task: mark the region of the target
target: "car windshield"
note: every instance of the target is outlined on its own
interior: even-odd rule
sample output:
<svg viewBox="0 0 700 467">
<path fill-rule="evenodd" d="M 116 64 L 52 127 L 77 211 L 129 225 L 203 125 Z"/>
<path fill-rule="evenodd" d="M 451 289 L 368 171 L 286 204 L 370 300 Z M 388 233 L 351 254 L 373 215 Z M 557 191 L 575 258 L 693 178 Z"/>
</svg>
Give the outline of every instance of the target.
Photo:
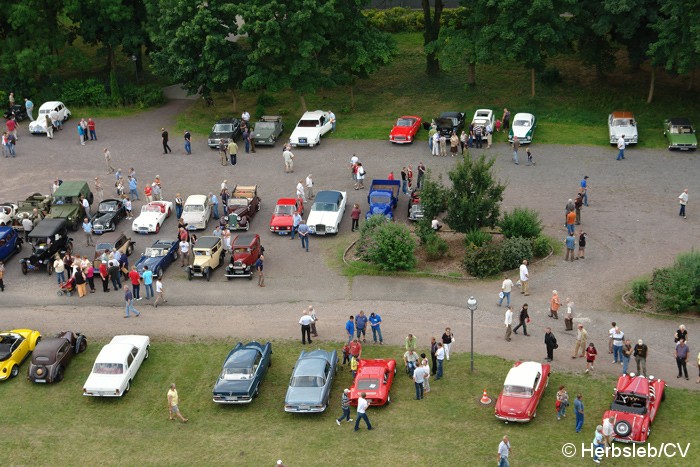
<svg viewBox="0 0 700 467">
<path fill-rule="evenodd" d="M 312 208 L 313 211 L 334 212 L 338 210 L 337 203 L 333 203 L 315 202 Z"/>
<path fill-rule="evenodd" d="M 225 368 L 222 373 L 221 378 L 225 380 L 246 380 L 252 378 L 253 372 L 251 368 Z"/>
<path fill-rule="evenodd" d="M 373 378 L 369 378 L 367 379 L 362 379 L 357 381 L 357 389 L 360 390 L 376 390 L 379 386 L 379 379 Z"/>
<path fill-rule="evenodd" d="M 259 130 L 266 129 L 274 130 L 275 128 L 275 123 L 271 122 L 258 122 L 257 124 L 256 122 L 255 130 Z"/>
<path fill-rule="evenodd" d="M 230 198 L 228 202 L 228 206 L 242 206 L 244 207 L 248 205 L 248 200 L 245 198 Z"/>
<path fill-rule="evenodd" d="M 251 251 L 250 248 L 244 247 L 234 247 L 233 252 L 235 254 L 241 254 L 248 253 Z"/>
<path fill-rule="evenodd" d="M 114 203 L 100 203 L 98 209 L 98 211 L 103 212 L 113 212 L 117 210 L 117 205 Z"/>
<path fill-rule="evenodd" d="M 613 126 L 630 126 L 630 125 L 634 126 L 635 124 L 634 120 L 632 119 L 614 119 L 613 124 Z"/>
<path fill-rule="evenodd" d="M 396 126 L 401 127 L 409 127 L 414 125 L 415 121 L 414 119 L 398 119 L 396 125 Z"/>
<path fill-rule="evenodd" d="M 159 248 L 147 248 L 144 254 L 144 256 L 153 258 L 156 257 L 164 256 L 164 250 L 163 250 Z"/>
<path fill-rule="evenodd" d="M 211 255 L 211 254 L 209 250 L 199 250 L 195 249 L 193 253 L 197 256 L 204 256 Z"/>
<path fill-rule="evenodd" d="M 445 126 L 445 125 L 458 126 L 458 120 L 455 118 L 444 117 L 440 119 L 439 124 Z"/>
<path fill-rule="evenodd" d="M 202 205 L 193 205 L 189 204 L 191 205 L 185 205 L 184 210 L 184 212 L 204 212 L 204 206 Z"/>
<path fill-rule="evenodd" d="M 213 132 L 218 133 L 226 133 L 233 132 L 233 124 L 216 124 L 213 128 Z"/>
<path fill-rule="evenodd" d="M 95 363 L 93 369 L 93 373 L 98 374 L 123 374 L 124 369 L 122 364 L 112 363 Z"/>
<path fill-rule="evenodd" d="M 319 376 L 297 376 L 293 377 L 290 385 L 293 387 L 323 387 L 324 383 L 324 378 Z"/>
<path fill-rule="evenodd" d="M 304 119 L 300 120 L 297 126 L 298 127 L 315 127 L 320 126 L 320 124 L 319 120 L 302 120 Z"/>
<path fill-rule="evenodd" d="M 295 206 L 291 205 L 277 205 L 275 208 L 274 214 L 277 215 L 286 215 L 291 216 L 295 210 Z"/>
<path fill-rule="evenodd" d="M 532 389 L 530 388 L 518 386 L 508 385 L 504 385 L 504 395 L 516 397 L 532 397 Z"/>
<path fill-rule="evenodd" d="M 370 198 L 370 204 L 387 204 L 391 203 L 391 198 L 389 195 L 383 194 L 372 194 Z"/>
<path fill-rule="evenodd" d="M 111 250 L 113 247 L 114 246 L 110 243 L 98 243 L 95 248 L 96 251 L 100 252 L 104 252 L 104 250 Z"/>
<path fill-rule="evenodd" d="M 142 208 L 142 212 L 150 212 L 161 213 L 162 211 L 160 207 L 158 206 L 151 206 L 147 205 Z"/>
<path fill-rule="evenodd" d="M 692 127 L 688 126 L 676 125 L 678 126 L 672 126 L 671 129 L 671 133 L 676 134 L 691 134 L 692 132 Z"/>
<path fill-rule="evenodd" d="M 57 205 L 67 204 L 71 204 L 73 199 L 72 197 L 56 197 L 58 198 L 54 198 L 53 204 L 59 204 Z"/>
<path fill-rule="evenodd" d="M 530 127 L 530 123 L 532 123 L 528 120 L 516 120 L 513 125 L 513 126 Z"/>
</svg>

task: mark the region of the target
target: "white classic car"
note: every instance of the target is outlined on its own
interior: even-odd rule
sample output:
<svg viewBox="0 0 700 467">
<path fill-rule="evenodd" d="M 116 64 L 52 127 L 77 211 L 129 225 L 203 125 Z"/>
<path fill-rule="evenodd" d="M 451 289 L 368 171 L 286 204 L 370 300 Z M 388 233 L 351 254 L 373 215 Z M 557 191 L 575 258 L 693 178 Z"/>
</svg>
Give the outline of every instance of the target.
<svg viewBox="0 0 700 467">
<path fill-rule="evenodd" d="M 182 217 L 187 226 L 187 230 L 201 230 L 206 228 L 209 219 L 211 215 L 211 206 L 206 195 L 192 195 L 187 198 L 184 207 Z"/>
<path fill-rule="evenodd" d="M 72 115 L 70 111 L 62 102 L 56 101 L 49 101 L 40 106 L 37 119 L 29 123 L 28 130 L 33 134 L 46 134 L 46 118 L 47 114 L 51 118 L 52 112 L 56 112 L 59 121 L 64 122 L 68 120 Z"/>
<path fill-rule="evenodd" d="M 609 125 L 609 143 L 616 145 L 619 138 L 624 134 L 624 140 L 626 145 L 638 143 L 638 131 L 636 121 L 632 112 L 624 111 L 615 111 L 609 115 L 608 127 Z"/>
<path fill-rule="evenodd" d="M 17 216 L 18 205 L 14 203 L 4 203 L 0 205 L 0 226 L 11 226 L 13 223 L 13 219 Z"/>
<path fill-rule="evenodd" d="M 132 222 L 132 230 L 138 233 L 147 234 L 151 232 L 159 233 L 161 226 L 170 215 L 172 211 L 172 207 L 173 203 L 170 201 L 154 201 L 144 205 L 141 209 L 141 214 Z"/>
<path fill-rule="evenodd" d="M 129 391 L 131 383 L 144 360 L 148 359 L 149 355 L 150 340 L 149 336 L 135 335 L 114 336 L 110 343 L 102 348 L 96 359 L 91 372 L 83 388 L 83 395 L 97 397 L 121 397 Z"/>
<path fill-rule="evenodd" d="M 334 191 L 321 191 L 317 193 L 306 222 L 310 233 L 316 235 L 337 234 L 346 208 L 346 200 L 347 196 L 346 192 Z"/>
<path fill-rule="evenodd" d="M 533 137 L 536 126 L 536 119 L 534 115 L 529 113 L 516 113 L 512 120 L 511 128 L 509 132 L 508 141 L 512 143 L 515 135 L 517 136 L 520 144 L 528 144 L 532 142 Z"/>
<path fill-rule="evenodd" d="M 311 147 L 320 144 L 321 136 L 325 134 L 332 129 L 332 124 L 330 121 L 330 111 L 315 110 L 317 111 L 307 111 L 300 119 L 290 137 L 290 143 L 293 147 L 300 146 L 307 146 Z"/>
<path fill-rule="evenodd" d="M 481 127 L 485 129 L 489 124 L 491 127 L 492 131 L 495 131 L 495 117 L 493 111 L 490 109 L 477 109 L 474 114 L 472 121 L 473 127 Z"/>
</svg>

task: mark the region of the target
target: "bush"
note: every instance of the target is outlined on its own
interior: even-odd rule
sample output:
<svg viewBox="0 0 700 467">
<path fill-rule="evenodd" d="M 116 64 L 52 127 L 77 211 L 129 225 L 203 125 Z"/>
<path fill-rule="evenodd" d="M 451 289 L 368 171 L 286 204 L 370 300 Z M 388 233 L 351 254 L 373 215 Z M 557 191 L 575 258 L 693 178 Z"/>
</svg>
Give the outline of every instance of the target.
<svg viewBox="0 0 700 467">
<path fill-rule="evenodd" d="M 544 84 L 549 86 L 559 84 L 563 81 L 560 71 L 555 67 L 549 67 L 544 70 L 538 73 L 538 77 L 540 81 Z"/>
<path fill-rule="evenodd" d="M 552 251 L 552 247 L 550 239 L 543 235 L 541 235 L 531 240 L 532 248 L 532 253 L 534 257 L 542 258 L 548 255 Z"/>
<path fill-rule="evenodd" d="M 446 241 L 442 238 L 437 235 L 433 235 L 428 241 L 425 246 L 428 260 L 433 261 L 440 259 L 444 257 L 448 250 L 448 245 Z"/>
<path fill-rule="evenodd" d="M 382 31 L 391 33 L 404 32 L 422 32 L 424 27 L 423 12 L 402 7 L 396 7 L 382 10 L 376 9 L 368 9 L 363 12 L 368 20 L 369 24 Z"/>
<path fill-rule="evenodd" d="M 518 268 L 524 259 L 531 260 L 533 256 L 531 242 L 529 239 L 518 237 L 504 239 L 500 244 L 502 263 L 502 270 L 506 270 Z"/>
<path fill-rule="evenodd" d="M 539 215 L 536 211 L 526 208 L 516 208 L 510 213 L 504 213 L 503 217 L 498 224 L 503 234 L 507 238 L 519 237 L 528 238 L 535 238 L 539 236 L 543 229 Z"/>
<path fill-rule="evenodd" d="M 386 221 L 376 227 L 373 233 L 373 243 L 368 248 L 366 254 L 369 261 L 376 264 L 381 268 L 389 271 L 408 270 L 412 269 L 416 265 L 415 250 L 415 242 L 411 236 L 409 229 L 404 225 Z M 385 217 L 383 216 L 372 216 L 375 217 Z"/>
<path fill-rule="evenodd" d="M 370 260 L 367 255 L 369 250 L 374 246 L 376 239 L 376 232 L 380 227 L 388 222 L 388 219 L 384 216 L 372 216 L 365 222 L 360 225 L 360 238 L 357 245 L 358 256 L 362 259 L 368 261 Z"/>
<path fill-rule="evenodd" d="M 107 93 L 104 84 L 92 78 L 87 80 L 80 80 L 74 79 L 66 81 L 61 85 L 54 84 L 55 90 L 59 97 L 59 99 L 67 105 L 78 105 L 88 107 L 102 107 L 110 105 L 111 101 L 111 97 Z"/>
<path fill-rule="evenodd" d="M 465 243 L 468 248 L 471 244 L 476 247 L 481 247 L 491 242 L 492 238 L 491 234 L 482 230 L 478 229 L 473 229 L 466 233 L 465 238 Z"/>
<path fill-rule="evenodd" d="M 682 312 L 693 306 L 697 306 L 700 300 L 700 252 L 693 251 L 678 255 L 673 267 L 656 269 L 653 274 L 651 284 L 659 309 L 677 313 Z"/>
<path fill-rule="evenodd" d="M 113 106 L 118 106 L 123 104 L 122 95 L 120 90 L 120 86 L 115 71 L 110 71 L 110 84 L 111 102 Z"/>
<path fill-rule="evenodd" d="M 431 226 L 431 221 L 424 217 L 424 218 L 418 221 L 415 228 L 414 232 L 419 239 L 419 244 L 424 245 L 428 243 L 431 239 L 437 236 L 434 230 Z"/>
<path fill-rule="evenodd" d="M 488 277 L 497 274 L 501 271 L 502 261 L 501 249 L 498 244 L 490 243 L 480 248 L 471 246 L 467 251 L 463 264 L 466 271 L 471 275 L 475 277 L 482 278 Z"/>
<path fill-rule="evenodd" d="M 648 299 L 649 283 L 649 279 L 644 278 L 633 280 L 631 284 L 631 295 L 632 299 L 638 303 L 647 303 Z"/>
<path fill-rule="evenodd" d="M 121 92 L 124 105 L 132 105 L 141 108 L 145 108 L 157 106 L 165 102 L 165 99 L 162 90 L 160 86 L 152 84 L 137 86 L 130 83 L 126 83 L 121 87 Z"/>
</svg>

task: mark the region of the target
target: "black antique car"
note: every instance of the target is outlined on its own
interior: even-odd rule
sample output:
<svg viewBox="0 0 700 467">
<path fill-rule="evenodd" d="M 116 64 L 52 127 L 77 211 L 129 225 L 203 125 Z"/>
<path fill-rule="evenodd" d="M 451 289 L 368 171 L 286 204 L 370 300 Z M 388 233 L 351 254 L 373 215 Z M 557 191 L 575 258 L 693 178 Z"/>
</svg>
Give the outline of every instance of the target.
<svg viewBox="0 0 700 467">
<path fill-rule="evenodd" d="M 28 373 L 28 379 L 35 383 L 48 383 L 59 382 L 63 380 L 65 369 L 74 355 L 84 352 L 87 348 L 88 343 L 86 337 L 79 333 L 75 333 L 71 331 L 61 331 L 56 337 L 50 338 L 45 338 L 38 342 L 32 354 L 32 359 Z"/>
<path fill-rule="evenodd" d="M 38 270 L 45 268 L 49 276 L 53 271 L 53 261 L 56 254 L 63 256 L 66 252 L 72 252 L 72 239 L 68 234 L 68 222 L 64 219 L 59 219 L 45 218 L 37 224 L 28 236 L 32 247 L 32 252 L 31 256 L 20 260 L 22 273 L 26 275 L 29 270 Z"/>
<path fill-rule="evenodd" d="M 229 141 L 233 140 L 234 142 L 241 134 L 241 123 L 239 119 L 233 118 L 224 119 L 218 120 L 212 128 L 211 132 L 208 139 L 208 146 L 213 149 L 218 149 L 222 139 Z"/>
<path fill-rule="evenodd" d="M 445 136 L 449 138 L 454 132 L 459 136 L 465 125 L 465 113 L 461 112 L 442 112 L 439 117 L 435 121 L 437 130 L 441 136 Z"/>
<path fill-rule="evenodd" d="M 10 119 L 13 115 L 18 123 L 19 122 L 24 120 L 28 118 L 28 114 L 24 105 L 17 104 L 7 109 L 4 114 L 4 119 Z"/>
<path fill-rule="evenodd" d="M 92 219 L 93 232 L 98 235 L 108 231 L 114 231 L 118 222 L 126 217 L 126 211 L 123 202 L 117 199 L 106 199 L 99 203 L 97 212 Z"/>
</svg>

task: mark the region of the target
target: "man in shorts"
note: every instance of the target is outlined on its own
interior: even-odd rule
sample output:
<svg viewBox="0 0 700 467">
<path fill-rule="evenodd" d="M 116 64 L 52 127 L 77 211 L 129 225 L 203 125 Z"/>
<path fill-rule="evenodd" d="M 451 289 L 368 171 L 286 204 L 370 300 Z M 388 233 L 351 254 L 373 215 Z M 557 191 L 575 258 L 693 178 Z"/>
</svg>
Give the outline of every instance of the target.
<svg viewBox="0 0 700 467">
<path fill-rule="evenodd" d="M 169 411 L 169 419 L 173 420 L 175 415 L 177 417 L 184 423 L 188 422 L 188 419 L 183 417 L 179 410 L 178 404 L 179 402 L 179 397 L 177 392 L 175 383 L 171 383 L 170 388 L 167 394 L 167 398 Z"/>
</svg>

